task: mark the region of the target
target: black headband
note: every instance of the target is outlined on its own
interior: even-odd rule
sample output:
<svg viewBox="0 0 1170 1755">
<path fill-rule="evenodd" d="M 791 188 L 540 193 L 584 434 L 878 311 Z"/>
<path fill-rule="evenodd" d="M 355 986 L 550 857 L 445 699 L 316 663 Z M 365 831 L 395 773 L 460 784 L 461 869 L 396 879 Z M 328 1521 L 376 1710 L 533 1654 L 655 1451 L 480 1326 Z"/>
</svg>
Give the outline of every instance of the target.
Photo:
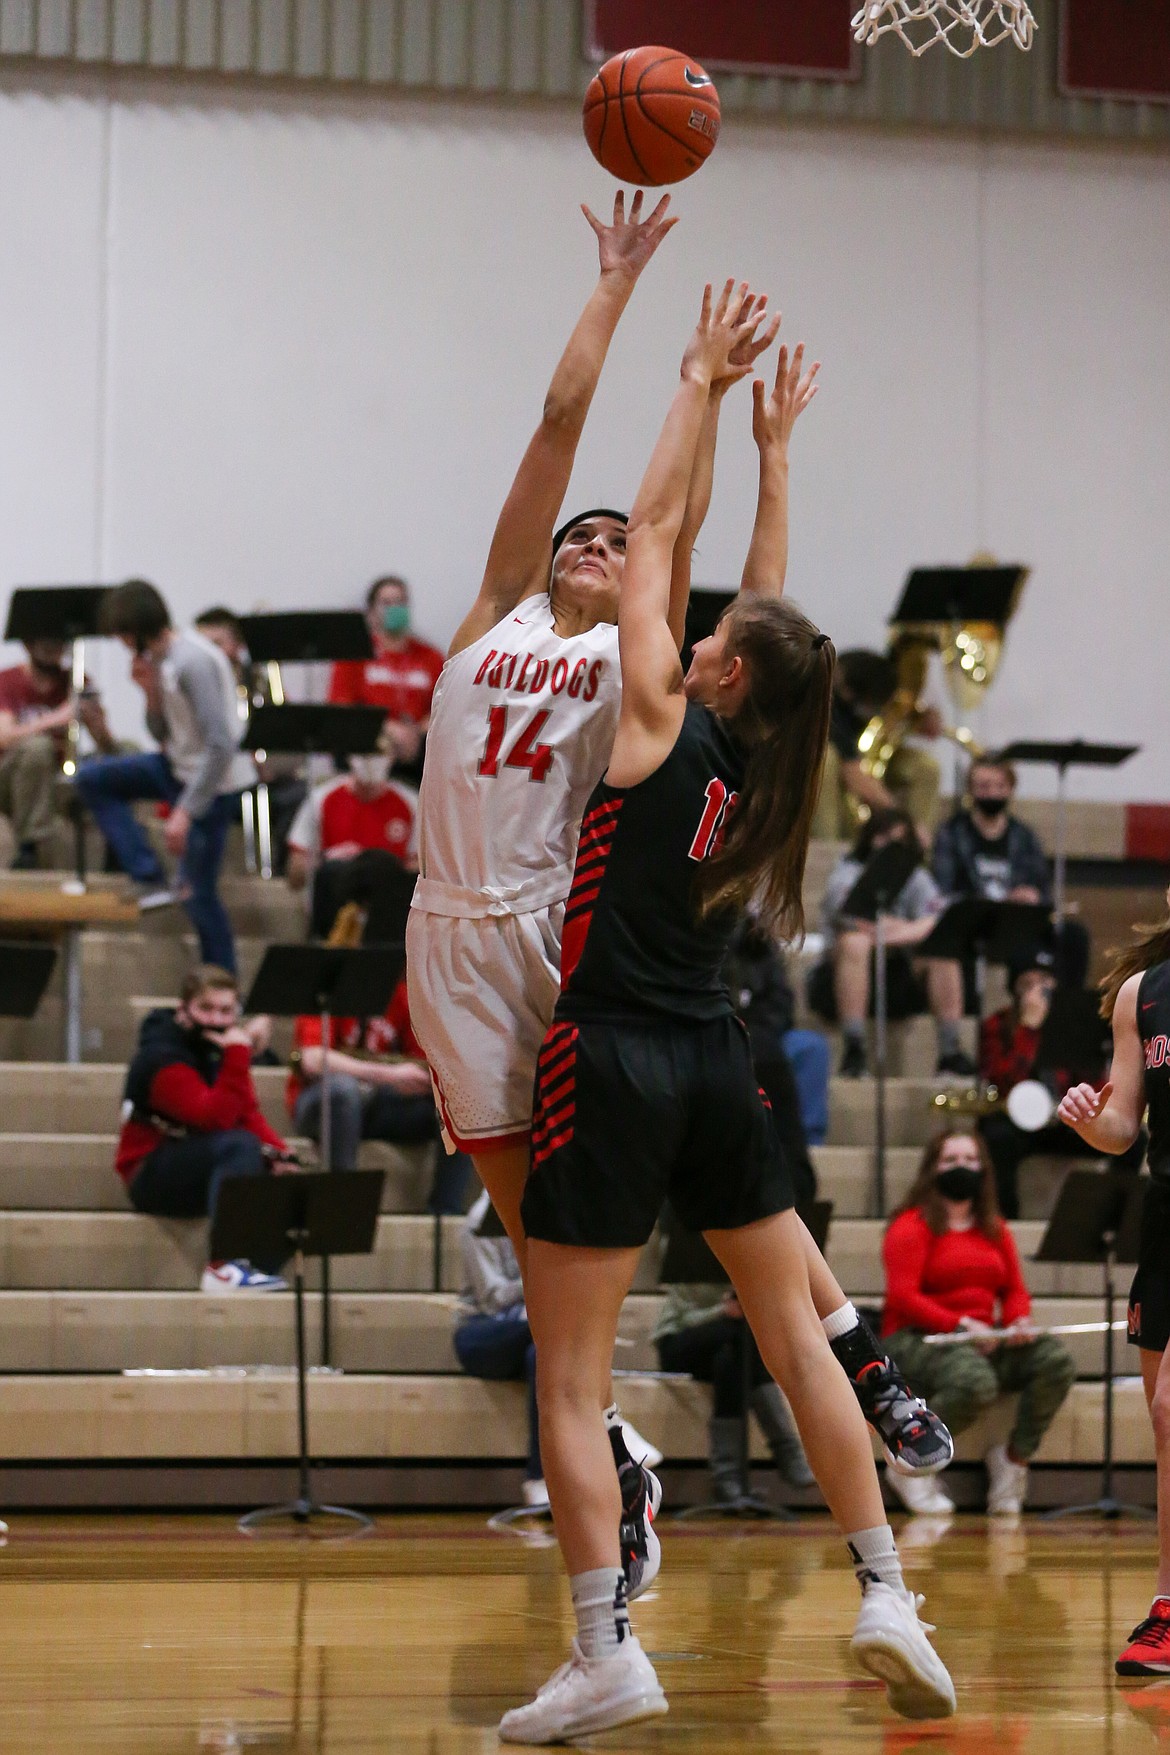
<svg viewBox="0 0 1170 1755">
<path fill-rule="evenodd" d="M 594 507 L 577 514 L 558 527 L 554 532 L 552 540 L 552 551 L 554 556 L 569 532 L 577 525 L 588 519 L 604 517 L 620 522 L 624 527 L 628 522 L 628 514 L 606 507 Z"/>
</svg>

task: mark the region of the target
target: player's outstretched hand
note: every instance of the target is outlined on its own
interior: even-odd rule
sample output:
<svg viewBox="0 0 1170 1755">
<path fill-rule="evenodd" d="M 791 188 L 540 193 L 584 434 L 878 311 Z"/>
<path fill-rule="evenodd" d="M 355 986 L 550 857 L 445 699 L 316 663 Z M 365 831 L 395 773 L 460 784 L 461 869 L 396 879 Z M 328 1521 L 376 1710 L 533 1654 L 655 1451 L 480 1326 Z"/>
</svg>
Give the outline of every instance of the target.
<svg viewBox="0 0 1170 1755">
<path fill-rule="evenodd" d="M 677 222 L 677 216 L 668 215 L 670 195 L 663 195 L 647 219 L 642 218 L 643 191 L 639 188 L 632 199 L 628 220 L 625 213 L 625 193 L 619 189 L 615 197 L 612 224 L 604 225 L 586 205 L 582 204 L 582 212 L 598 238 L 600 267 L 601 273 L 622 273 L 636 279 L 668 232 Z"/>
<path fill-rule="evenodd" d="M 728 371 L 711 382 L 711 396 L 722 396 L 731 386 L 750 374 L 756 361 L 774 341 L 780 326 L 781 316 L 778 312 L 769 319 L 763 331 L 759 331 L 753 326 L 749 332 L 746 328 L 748 320 L 754 318 L 756 324 L 766 317 L 767 294 L 749 295 L 740 314 L 740 322 L 745 329 L 729 354 Z"/>
<path fill-rule="evenodd" d="M 764 300 L 752 294 L 746 282 L 742 282 L 737 289 L 733 279 L 728 279 L 716 301 L 710 283 L 705 287 L 699 320 L 685 351 L 681 368 L 682 376 L 709 385 L 729 372 L 732 353 L 749 348 L 764 314 Z"/>
<path fill-rule="evenodd" d="M 1071 1088 L 1062 1099 L 1056 1111 L 1057 1119 L 1076 1131 L 1097 1119 L 1108 1102 L 1113 1090 L 1112 1082 L 1108 1082 L 1098 1091 L 1091 1084 L 1082 1083 Z"/>
<path fill-rule="evenodd" d="M 771 447 L 786 448 L 794 423 L 818 392 L 815 380 L 820 368 L 820 361 L 815 361 L 807 372 L 803 372 L 804 344 L 798 343 L 790 361 L 787 346 L 780 346 L 775 379 L 771 395 L 767 394 L 763 380 L 756 379 L 753 384 L 753 436 L 761 451 Z"/>
</svg>

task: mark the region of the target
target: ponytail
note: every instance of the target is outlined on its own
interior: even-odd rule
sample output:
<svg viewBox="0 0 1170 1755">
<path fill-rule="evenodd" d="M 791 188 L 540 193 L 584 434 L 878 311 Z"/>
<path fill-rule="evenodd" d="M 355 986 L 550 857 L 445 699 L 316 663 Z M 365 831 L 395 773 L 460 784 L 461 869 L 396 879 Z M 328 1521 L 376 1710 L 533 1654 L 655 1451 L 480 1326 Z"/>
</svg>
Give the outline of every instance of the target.
<svg viewBox="0 0 1170 1755">
<path fill-rule="evenodd" d="M 729 627 L 728 654 L 741 656 L 749 679 L 749 695 L 730 726 L 747 748 L 745 777 L 722 849 L 699 868 L 700 913 L 753 907 L 767 930 L 783 938 L 799 937 L 804 929 L 802 891 L 808 844 L 824 767 L 836 653 L 830 638 L 786 601 L 743 595 L 729 608 L 724 619 Z"/>
<path fill-rule="evenodd" d="M 1167 918 L 1157 925 L 1138 925 L 1134 927 L 1135 942 L 1128 947 L 1113 947 L 1108 954 L 1112 959 L 1099 985 L 1102 994 L 1100 1013 L 1104 1019 L 1111 1020 L 1120 989 L 1126 980 L 1170 958 L 1170 911 Z M 1170 904 L 1170 890 L 1166 898 Z"/>
</svg>

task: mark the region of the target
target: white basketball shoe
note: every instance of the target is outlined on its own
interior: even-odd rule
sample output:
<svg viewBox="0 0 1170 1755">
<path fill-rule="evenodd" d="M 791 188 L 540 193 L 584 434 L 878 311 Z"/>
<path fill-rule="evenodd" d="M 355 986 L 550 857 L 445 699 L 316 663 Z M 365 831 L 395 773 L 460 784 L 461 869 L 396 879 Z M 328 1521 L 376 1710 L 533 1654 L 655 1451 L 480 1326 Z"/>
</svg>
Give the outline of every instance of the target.
<svg viewBox="0 0 1170 1755">
<path fill-rule="evenodd" d="M 586 1659 L 574 1639 L 570 1661 L 555 1671 L 530 1704 L 507 1712 L 499 1724 L 499 1738 L 506 1743 L 541 1745 L 567 1741 L 666 1713 L 669 1707 L 650 1661 L 635 1636 L 628 1634 L 616 1652 L 599 1659 Z"/>
<path fill-rule="evenodd" d="M 926 1637 L 934 1628 L 919 1620 L 918 1611 L 925 1599 L 907 1590 L 874 1581 L 866 1587 L 850 1647 L 864 1668 L 885 1683 L 891 1707 L 902 1716 L 913 1719 L 948 1717 L 956 1711 L 955 1690 L 948 1671 Z"/>
</svg>

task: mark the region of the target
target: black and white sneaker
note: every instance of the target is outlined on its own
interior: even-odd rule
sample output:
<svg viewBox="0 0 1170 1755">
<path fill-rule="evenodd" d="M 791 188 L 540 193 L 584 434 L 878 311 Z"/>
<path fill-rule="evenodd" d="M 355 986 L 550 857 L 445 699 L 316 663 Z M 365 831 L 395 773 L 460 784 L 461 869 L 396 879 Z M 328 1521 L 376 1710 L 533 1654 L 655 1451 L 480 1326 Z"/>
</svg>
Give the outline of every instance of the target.
<svg viewBox="0 0 1170 1755">
<path fill-rule="evenodd" d="M 661 1504 L 662 1490 L 658 1477 L 644 1466 L 632 1464 L 619 1471 L 619 1482 L 622 1488 L 623 1510 L 619 1538 L 627 1601 L 633 1601 L 648 1589 L 657 1576 L 661 1565 L 661 1545 L 653 1524 Z"/>
<path fill-rule="evenodd" d="M 946 1467 L 953 1460 L 954 1448 L 951 1433 L 921 1398 L 912 1394 L 901 1372 L 891 1359 L 887 1358 L 867 1365 L 852 1379 L 855 1392 L 867 1421 L 878 1436 L 891 1470 L 907 1475 L 930 1475 Z"/>
</svg>

